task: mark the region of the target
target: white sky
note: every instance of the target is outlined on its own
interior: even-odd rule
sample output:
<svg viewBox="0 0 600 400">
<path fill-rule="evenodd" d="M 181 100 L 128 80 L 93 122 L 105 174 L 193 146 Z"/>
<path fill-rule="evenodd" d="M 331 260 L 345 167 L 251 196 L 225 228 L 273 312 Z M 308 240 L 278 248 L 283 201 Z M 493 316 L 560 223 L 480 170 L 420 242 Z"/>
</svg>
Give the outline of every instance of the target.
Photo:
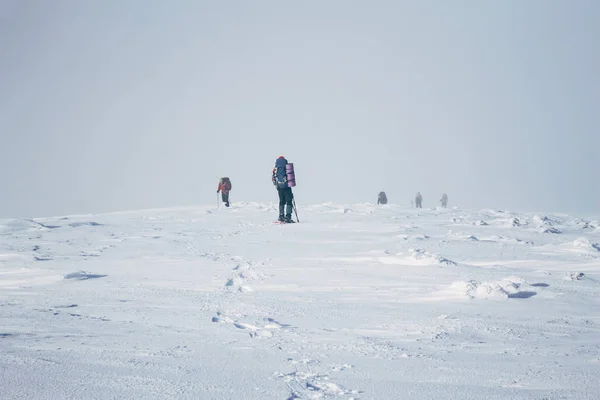
<svg viewBox="0 0 600 400">
<path fill-rule="evenodd" d="M 418 190 L 423 194 L 425 207 L 434 207 L 444 191 L 449 195 L 449 206 L 585 213 L 595 213 L 600 202 L 599 174 L 600 78 L 600 2 L 579 0 L 433 1 L 247 1 L 153 0 L 87 1 L 0 0 L 0 217 L 28 217 L 208 203 L 215 204 L 217 179 L 225 174 L 233 180 L 232 201 L 277 201 L 269 176 L 275 159 L 282 154 L 295 163 L 298 185 L 295 192 L 298 205 L 328 201 L 345 202 L 376 202 L 377 193 L 385 188 L 390 202 L 408 205 Z"/>
</svg>

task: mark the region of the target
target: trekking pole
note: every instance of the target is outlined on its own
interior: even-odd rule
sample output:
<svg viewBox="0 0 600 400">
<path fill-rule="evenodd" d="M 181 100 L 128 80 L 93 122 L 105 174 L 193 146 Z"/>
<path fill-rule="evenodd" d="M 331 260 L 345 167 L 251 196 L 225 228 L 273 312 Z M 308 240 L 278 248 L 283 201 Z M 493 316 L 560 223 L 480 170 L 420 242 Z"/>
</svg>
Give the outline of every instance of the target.
<svg viewBox="0 0 600 400">
<path fill-rule="evenodd" d="M 219 198 L 219 193 L 217 192 L 216 197 L 217 203 L 217 207 L 218 211 L 220 209 Z"/>
<path fill-rule="evenodd" d="M 297 214 L 297 209 L 295 201 L 295 197 L 293 200 L 293 206 L 294 212 L 296 216 L 297 222 L 299 222 L 298 213 Z"/>
</svg>

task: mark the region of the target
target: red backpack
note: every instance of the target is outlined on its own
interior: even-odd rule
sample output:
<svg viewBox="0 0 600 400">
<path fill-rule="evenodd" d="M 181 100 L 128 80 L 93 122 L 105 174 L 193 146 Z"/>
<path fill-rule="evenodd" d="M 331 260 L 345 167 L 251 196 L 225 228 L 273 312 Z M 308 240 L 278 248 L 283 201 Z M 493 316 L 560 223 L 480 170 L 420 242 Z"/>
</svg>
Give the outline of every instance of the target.
<svg viewBox="0 0 600 400">
<path fill-rule="evenodd" d="M 221 180 L 222 190 L 225 190 L 230 191 L 232 187 L 232 185 L 230 179 L 227 177 L 222 177 Z"/>
</svg>

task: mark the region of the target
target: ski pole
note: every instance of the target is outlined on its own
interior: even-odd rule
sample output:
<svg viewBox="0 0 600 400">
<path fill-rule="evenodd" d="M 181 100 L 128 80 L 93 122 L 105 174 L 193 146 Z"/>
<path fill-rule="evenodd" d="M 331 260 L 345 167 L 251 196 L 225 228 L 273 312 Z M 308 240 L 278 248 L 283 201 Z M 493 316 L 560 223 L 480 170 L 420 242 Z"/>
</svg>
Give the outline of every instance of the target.
<svg viewBox="0 0 600 400">
<path fill-rule="evenodd" d="M 299 222 L 298 213 L 297 214 L 297 209 L 295 201 L 295 197 L 293 200 L 293 206 L 294 212 L 296 216 L 297 222 Z"/>
</svg>

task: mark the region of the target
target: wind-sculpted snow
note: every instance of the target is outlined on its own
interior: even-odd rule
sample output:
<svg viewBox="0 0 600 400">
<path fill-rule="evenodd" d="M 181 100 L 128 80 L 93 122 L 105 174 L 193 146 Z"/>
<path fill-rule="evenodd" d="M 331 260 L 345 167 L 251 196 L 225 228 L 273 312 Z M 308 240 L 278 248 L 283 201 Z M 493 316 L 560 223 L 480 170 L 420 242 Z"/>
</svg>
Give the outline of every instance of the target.
<svg viewBox="0 0 600 400">
<path fill-rule="evenodd" d="M 522 299 L 531 297 L 537 294 L 532 287 L 547 287 L 550 285 L 544 284 L 539 284 L 529 285 L 519 278 L 509 277 L 504 279 L 496 281 L 477 282 L 473 280 L 466 282 L 455 282 L 451 284 L 452 289 L 457 291 L 458 294 L 471 298 L 480 299 L 485 299 L 506 300 L 512 298 L 518 298 Z"/>
<path fill-rule="evenodd" d="M 75 272 L 69 273 L 64 276 L 64 279 L 82 280 L 91 279 L 95 279 L 100 278 L 108 276 L 106 275 L 89 273 L 84 271 L 79 271 Z"/>
<path fill-rule="evenodd" d="M 100 215 L 0 221 L 0 398 L 5 399 L 331 399 L 596 399 L 600 389 L 600 231 L 598 220 L 565 215 L 518 213 L 504 210 L 414 209 L 392 205 L 326 203 L 299 207 L 300 224 L 274 225 L 278 205 L 244 202 L 228 208 L 200 207 L 147 210 Z"/>
<path fill-rule="evenodd" d="M 584 251 L 588 251 L 593 253 L 598 252 L 600 251 L 600 246 L 597 242 L 593 242 L 588 238 L 585 237 L 581 237 L 576 239 L 576 240 L 572 242 L 572 246 L 576 249 L 581 249 Z"/>
<path fill-rule="evenodd" d="M 457 265 L 457 263 L 442 256 L 430 253 L 422 249 L 419 248 L 415 249 L 408 249 L 411 254 L 411 259 L 422 262 L 427 265 L 427 264 L 448 265 Z"/>
</svg>

